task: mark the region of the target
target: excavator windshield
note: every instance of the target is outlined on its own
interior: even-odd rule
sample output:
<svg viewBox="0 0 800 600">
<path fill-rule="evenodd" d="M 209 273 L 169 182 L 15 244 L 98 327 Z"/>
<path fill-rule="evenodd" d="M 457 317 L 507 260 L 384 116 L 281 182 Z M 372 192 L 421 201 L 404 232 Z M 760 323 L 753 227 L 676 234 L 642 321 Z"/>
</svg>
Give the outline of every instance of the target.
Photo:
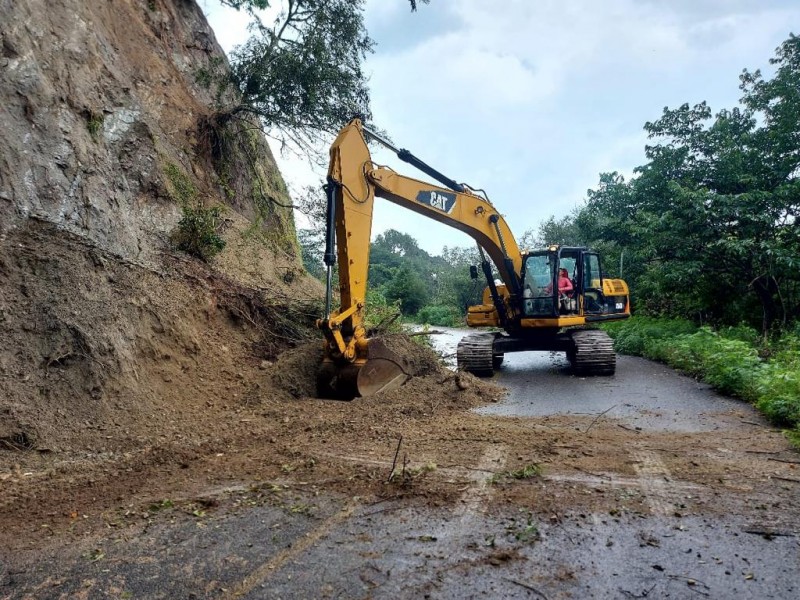
<svg viewBox="0 0 800 600">
<path fill-rule="evenodd" d="M 549 317 L 577 312 L 576 298 L 580 288 L 580 270 L 582 256 L 585 262 L 584 275 L 590 278 L 599 277 L 599 267 L 596 263 L 596 256 L 587 254 L 583 248 L 552 248 L 545 251 L 530 253 L 524 262 L 523 281 L 523 315 L 527 317 Z M 595 259 L 595 263 L 588 262 L 591 258 Z"/>
<path fill-rule="evenodd" d="M 523 315 L 528 316 L 551 316 L 554 312 L 554 301 L 553 284 L 556 272 L 557 256 L 549 252 L 535 253 L 528 256 L 524 264 L 523 291 Z"/>
</svg>

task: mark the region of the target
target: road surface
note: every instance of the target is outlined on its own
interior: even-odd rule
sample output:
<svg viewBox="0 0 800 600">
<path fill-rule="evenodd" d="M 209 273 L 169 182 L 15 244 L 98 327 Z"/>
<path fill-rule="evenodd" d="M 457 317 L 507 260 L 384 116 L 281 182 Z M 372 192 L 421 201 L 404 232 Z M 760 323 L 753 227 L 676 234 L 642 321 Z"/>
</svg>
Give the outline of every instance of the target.
<svg viewBox="0 0 800 600">
<path fill-rule="evenodd" d="M 180 500 L 145 510 L 148 519 L 132 526 L 109 525 L 108 529 L 77 540 L 54 539 L 52 544 L 13 556 L 0 556 L 0 598 L 542 598 L 800 598 L 800 502 L 800 457 L 745 403 L 718 395 L 704 385 L 640 358 L 620 357 L 615 378 L 578 378 L 570 375 L 563 357 L 548 353 L 510 354 L 495 380 L 509 390 L 503 401 L 476 410 L 497 432 L 524 429 L 538 472 L 516 473 L 504 469 L 527 453 L 526 445 L 508 441 L 502 434 L 479 437 L 458 465 L 442 465 L 430 476 L 460 483 L 456 501 L 439 503 L 412 492 L 387 499 L 351 496 L 298 482 L 255 487 L 248 482 L 203 492 L 207 510 L 179 510 Z M 461 332 L 452 329 L 436 340 L 447 355 Z M 457 439 L 458 428 L 438 432 Z"/>
</svg>

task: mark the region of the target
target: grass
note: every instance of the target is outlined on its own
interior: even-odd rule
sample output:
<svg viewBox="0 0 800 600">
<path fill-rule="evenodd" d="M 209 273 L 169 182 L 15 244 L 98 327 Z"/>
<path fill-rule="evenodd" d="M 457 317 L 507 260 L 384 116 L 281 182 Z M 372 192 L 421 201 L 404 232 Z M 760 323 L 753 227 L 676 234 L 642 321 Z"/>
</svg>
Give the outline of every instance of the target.
<svg viewBox="0 0 800 600">
<path fill-rule="evenodd" d="M 102 113 L 90 112 L 87 115 L 87 128 L 93 140 L 97 141 L 99 135 L 103 127 L 104 121 L 104 116 Z"/>
<path fill-rule="evenodd" d="M 619 353 L 642 356 L 662 362 L 708 383 L 722 393 L 740 398 L 753 404 L 774 424 L 791 430 L 788 436 L 795 446 L 800 447 L 800 350 L 800 328 L 765 340 L 754 330 L 745 326 L 732 327 L 716 330 L 709 327 L 698 327 L 687 321 L 661 318 L 635 317 L 627 321 L 609 324 L 605 328 L 614 339 L 616 349 Z"/>
<path fill-rule="evenodd" d="M 506 531 L 513 539 L 522 544 L 532 545 L 540 539 L 540 533 L 537 525 L 534 520 L 533 513 L 527 511 L 524 520 L 520 522 L 512 516 L 510 524 L 505 527 Z"/>
<path fill-rule="evenodd" d="M 174 502 L 169 499 L 164 499 L 159 502 L 151 504 L 148 509 L 152 512 L 157 512 L 163 510 L 170 509 L 174 508 Z"/>
<path fill-rule="evenodd" d="M 492 484 L 511 479 L 518 480 L 526 480 L 541 476 L 542 472 L 541 466 L 535 463 L 530 463 L 517 470 L 498 472 L 493 475 L 489 481 Z"/>
</svg>

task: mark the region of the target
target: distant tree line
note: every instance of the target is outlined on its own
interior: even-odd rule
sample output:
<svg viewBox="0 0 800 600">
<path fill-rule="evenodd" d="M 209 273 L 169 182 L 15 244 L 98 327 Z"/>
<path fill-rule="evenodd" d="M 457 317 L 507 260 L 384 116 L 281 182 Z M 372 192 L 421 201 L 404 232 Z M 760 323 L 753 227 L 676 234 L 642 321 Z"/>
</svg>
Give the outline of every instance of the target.
<svg viewBox="0 0 800 600">
<path fill-rule="evenodd" d="M 480 302 L 484 284 L 470 278 L 469 266 L 478 262 L 477 248 L 444 247 L 440 256 L 433 256 L 419 247 L 417 240 L 410 235 L 394 230 L 388 230 L 381 234 L 371 243 L 368 285 L 368 302 L 395 306 L 405 317 L 436 325 L 457 326 L 463 323 L 467 307 Z M 299 238 L 305 268 L 314 276 L 324 280 L 324 269 L 322 262 L 324 236 L 320 228 L 299 229 Z"/>
</svg>

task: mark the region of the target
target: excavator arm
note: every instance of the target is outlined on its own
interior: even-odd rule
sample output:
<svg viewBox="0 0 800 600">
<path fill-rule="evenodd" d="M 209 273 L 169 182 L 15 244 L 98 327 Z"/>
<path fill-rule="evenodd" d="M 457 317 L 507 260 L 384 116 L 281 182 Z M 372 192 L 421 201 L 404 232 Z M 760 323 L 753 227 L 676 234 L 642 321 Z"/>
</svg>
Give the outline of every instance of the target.
<svg viewBox="0 0 800 600">
<path fill-rule="evenodd" d="M 402 366 L 378 340 L 368 340 L 364 322 L 371 232 L 375 197 L 380 197 L 427 217 L 462 231 L 472 237 L 493 262 L 510 296 L 521 296 L 521 255 L 514 237 L 505 220 L 488 200 L 466 186 L 449 179 L 405 150 L 398 150 L 362 125 L 360 119 L 354 119 L 340 131 L 330 150 L 327 191 L 327 227 L 325 261 L 327 273 L 326 316 L 317 322 L 326 339 L 323 368 L 318 379 L 318 391 L 324 396 L 341 397 L 367 395 L 391 385 L 398 385 L 404 381 Z M 373 162 L 367 143 L 369 137 L 392 149 L 403 160 L 413 165 L 443 184 L 439 186 L 404 176 Z M 500 294 L 494 285 L 489 264 L 484 264 L 484 271 L 501 319 L 513 317 L 516 304 Z M 332 267 L 338 260 L 340 308 L 333 310 Z"/>
</svg>

